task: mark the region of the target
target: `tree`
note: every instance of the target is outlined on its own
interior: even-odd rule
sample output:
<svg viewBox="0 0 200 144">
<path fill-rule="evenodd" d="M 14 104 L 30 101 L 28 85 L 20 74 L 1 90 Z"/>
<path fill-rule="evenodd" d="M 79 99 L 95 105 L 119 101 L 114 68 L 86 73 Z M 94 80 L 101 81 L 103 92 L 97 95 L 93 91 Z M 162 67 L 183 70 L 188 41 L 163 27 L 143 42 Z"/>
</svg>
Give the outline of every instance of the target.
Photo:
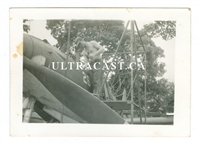
<svg viewBox="0 0 200 144">
<path fill-rule="evenodd" d="M 158 80 L 153 84 L 149 85 L 148 90 L 148 92 L 151 92 L 150 95 L 147 96 L 147 103 L 149 111 L 159 111 L 163 113 L 170 112 L 174 112 L 174 84 L 173 82 L 169 82 L 165 79 L 163 78 L 159 80 Z M 152 96 L 153 94 L 153 98 Z"/>
<path fill-rule="evenodd" d="M 154 37 L 155 38 L 160 36 L 165 40 L 169 40 L 175 37 L 176 35 L 176 22 L 174 21 L 155 21 L 155 22 L 148 24 L 145 25 L 144 28 L 146 32 L 148 35 L 149 36 L 152 38 Z"/>
<path fill-rule="evenodd" d="M 151 23 L 144 26 L 144 28 L 140 30 L 140 35 L 147 52 L 146 64 L 147 76 L 147 92 L 148 96 L 147 105 L 149 111 L 161 111 L 159 112 L 173 111 L 174 84 L 167 81 L 168 80 L 162 79 L 158 80 L 158 77 L 162 77 L 165 72 L 165 63 L 159 62 L 158 59 L 164 57 L 164 51 L 162 48 L 155 45 L 151 38 L 160 36 L 166 40 L 175 37 L 175 22 L 171 21 L 156 21 L 155 23 Z M 66 52 L 70 48 L 66 45 L 72 45 L 74 39 L 79 36 L 84 38 L 86 42 L 87 41 L 94 40 L 107 49 L 103 56 L 103 58 L 109 65 L 118 45 L 120 38 L 124 30 L 124 21 L 116 20 L 118 21 L 108 20 L 74 20 L 70 22 L 65 20 L 47 20 L 46 29 L 51 30 L 51 34 L 57 41 L 56 47 L 60 49 L 62 52 Z M 118 67 L 109 78 L 108 83 L 117 99 L 121 99 L 124 89 L 126 90 L 130 100 L 130 69 L 126 69 L 120 70 Z M 131 31 L 127 30 L 123 38 L 118 51 L 119 52 L 114 60 L 115 62 L 122 61 L 126 64 L 130 63 L 130 54 L 126 53 L 130 51 L 130 35 Z M 134 92 L 138 91 L 137 85 L 139 85 L 139 93 L 135 93 L 134 100 L 137 104 L 138 100 L 137 94 L 140 94 L 143 108 L 144 108 L 144 71 L 141 71 L 137 73 L 137 80 L 134 86 Z M 136 47 L 138 51 L 143 51 L 141 42 L 138 34 L 136 31 Z M 68 38 L 69 26 L 71 26 L 70 35 L 70 44 L 68 44 Z M 80 52 L 76 48 L 76 53 Z M 136 74 L 134 70 L 134 77 Z M 169 103 L 171 108 L 168 107 Z M 170 93 L 170 96 L 167 95 Z"/>
<path fill-rule="evenodd" d="M 23 22 L 23 31 L 27 33 L 28 33 L 29 30 L 30 32 L 30 26 L 25 23 L 27 20 L 28 22 L 28 19 L 24 19 Z"/>
<path fill-rule="evenodd" d="M 84 38 L 87 41 L 94 40 L 98 42 L 102 45 L 104 45 L 109 46 L 109 50 L 114 50 L 114 47 L 116 47 L 119 40 L 122 32 L 124 28 L 123 26 L 123 22 L 121 21 L 105 21 L 101 20 L 97 21 L 93 20 L 73 20 L 71 22 L 70 41 L 71 44 L 75 38 L 79 36 Z M 47 24 L 46 28 L 51 31 L 52 36 L 58 41 L 56 47 L 61 49 L 64 52 L 63 50 L 67 50 L 63 48 L 62 47 L 67 45 L 69 28 L 69 21 L 59 20 L 47 20 Z"/>
</svg>

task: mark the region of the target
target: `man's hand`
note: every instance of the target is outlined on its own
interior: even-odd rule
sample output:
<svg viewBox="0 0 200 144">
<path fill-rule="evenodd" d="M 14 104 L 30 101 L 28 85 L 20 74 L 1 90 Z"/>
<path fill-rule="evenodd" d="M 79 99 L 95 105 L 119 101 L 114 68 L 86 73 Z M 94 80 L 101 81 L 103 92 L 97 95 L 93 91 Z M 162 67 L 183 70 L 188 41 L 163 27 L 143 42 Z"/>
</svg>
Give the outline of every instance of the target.
<svg viewBox="0 0 200 144">
<path fill-rule="evenodd" d="M 95 58 L 94 54 L 90 54 L 88 55 L 90 59 L 94 59 Z"/>
</svg>

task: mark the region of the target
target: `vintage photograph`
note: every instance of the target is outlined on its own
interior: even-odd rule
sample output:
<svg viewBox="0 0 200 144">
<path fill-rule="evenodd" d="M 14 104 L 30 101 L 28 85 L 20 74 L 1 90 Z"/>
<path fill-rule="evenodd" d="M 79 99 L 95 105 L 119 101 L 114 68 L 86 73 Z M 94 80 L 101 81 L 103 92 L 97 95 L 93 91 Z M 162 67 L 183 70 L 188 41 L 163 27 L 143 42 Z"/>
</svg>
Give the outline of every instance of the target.
<svg viewBox="0 0 200 144">
<path fill-rule="evenodd" d="M 10 132 L 12 136 L 115 136 L 119 137 L 126 136 L 189 136 L 190 130 L 190 19 L 190 11 L 187 9 L 154 9 L 112 8 L 40 8 L 20 9 L 10 9 L 10 57 L 11 69 L 10 114 Z"/>
<path fill-rule="evenodd" d="M 174 63 L 176 35 L 176 21 L 162 20 L 142 21 L 130 20 L 126 21 L 122 20 L 81 20 L 77 19 L 71 20 L 45 20 L 23 19 L 23 115 L 22 119 L 23 123 L 79 123 L 112 124 L 173 125 L 174 109 Z"/>
</svg>

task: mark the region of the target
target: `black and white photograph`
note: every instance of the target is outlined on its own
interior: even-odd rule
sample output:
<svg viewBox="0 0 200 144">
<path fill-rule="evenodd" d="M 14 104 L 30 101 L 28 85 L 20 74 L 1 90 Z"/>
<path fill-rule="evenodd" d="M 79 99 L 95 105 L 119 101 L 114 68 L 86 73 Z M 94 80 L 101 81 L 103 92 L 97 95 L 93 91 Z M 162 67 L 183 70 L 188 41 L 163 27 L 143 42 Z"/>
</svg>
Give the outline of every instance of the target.
<svg viewBox="0 0 200 144">
<path fill-rule="evenodd" d="M 119 20 L 32 20 L 24 19 L 23 28 L 24 32 L 23 45 L 23 122 L 70 123 L 88 123 L 111 124 L 122 124 L 126 123 L 131 124 L 173 124 L 174 102 L 174 59 L 176 32 L 176 21 L 160 21 L 138 22 L 134 20 L 127 21 Z"/>
<path fill-rule="evenodd" d="M 181 87 L 180 77 L 185 74 L 177 76 L 177 68 L 180 72 L 182 66 L 179 65 L 177 58 L 185 55 L 177 55 L 179 40 L 180 28 L 182 23 L 172 16 L 165 10 L 162 18 L 154 17 L 147 17 L 142 19 L 128 15 L 135 9 L 123 9 L 123 15 L 118 17 L 116 15 L 120 13 L 122 9 L 112 9 L 108 15 L 103 15 L 110 9 L 64 9 L 65 16 L 36 16 L 42 11 L 39 9 L 34 9 L 29 16 L 23 16 L 16 21 L 22 26 L 18 33 L 20 35 L 18 43 L 14 44 L 16 52 L 12 53 L 13 61 L 18 58 L 20 65 L 18 71 L 21 72 L 20 77 L 21 93 L 20 98 L 16 103 L 21 103 L 17 110 L 21 110 L 18 114 L 18 122 L 24 126 L 31 127 L 38 124 L 47 127 L 66 127 L 71 126 L 87 128 L 91 126 L 100 127 L 119 127 L 123 126 L 122 130 L 133 128 L 133 126 L 141 127 L 144 131 L 146 126 L 167 129 L 169 134 L 170 128 L 175 128 L 182 112 L 188 115 L 188 109 L 181 112 L 177 106 L 184 104 L 189 105 L 188 97 L 180 99 L 180 92 L 176 89 Z M 152 135 L 163 135 L 155 129 Z M 84 16 L 92 11 L 96 14 L 86 17 Z M 82 12 L 83 17 L 78 17 L 77 11 Z M 17 16 L 16 10 L 13 10 L 13 15 Z M 62 12 L 58 8 L 58 13 Z M 71 17 L 66 15 L 71 13 Z M 13 105 L 15 100 L 11 100 Z M 181 66 L 180 70 L 177 65 Z M 146 16 L 143 12 L 142 16 Z M 11 30 L 16 28 L 12 27 Z"/>
</svg>

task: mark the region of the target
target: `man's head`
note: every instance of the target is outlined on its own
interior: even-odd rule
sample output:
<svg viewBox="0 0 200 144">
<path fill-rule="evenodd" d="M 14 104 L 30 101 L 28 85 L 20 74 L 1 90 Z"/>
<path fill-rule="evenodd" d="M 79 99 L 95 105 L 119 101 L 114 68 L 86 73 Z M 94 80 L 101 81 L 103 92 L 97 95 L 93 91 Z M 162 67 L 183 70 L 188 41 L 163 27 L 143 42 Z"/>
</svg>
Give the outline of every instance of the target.
<svg viewBox="0 0 200 144">
<path fill-rule="evenodd" d="M 84 42 L 83 38 L 79 37 L 77 37 L 74 41 L 74 46 L 77 52 L 79 52 L 83 51 L 84 46 L 83 48 L 83 42 Z"/>
</svg>

